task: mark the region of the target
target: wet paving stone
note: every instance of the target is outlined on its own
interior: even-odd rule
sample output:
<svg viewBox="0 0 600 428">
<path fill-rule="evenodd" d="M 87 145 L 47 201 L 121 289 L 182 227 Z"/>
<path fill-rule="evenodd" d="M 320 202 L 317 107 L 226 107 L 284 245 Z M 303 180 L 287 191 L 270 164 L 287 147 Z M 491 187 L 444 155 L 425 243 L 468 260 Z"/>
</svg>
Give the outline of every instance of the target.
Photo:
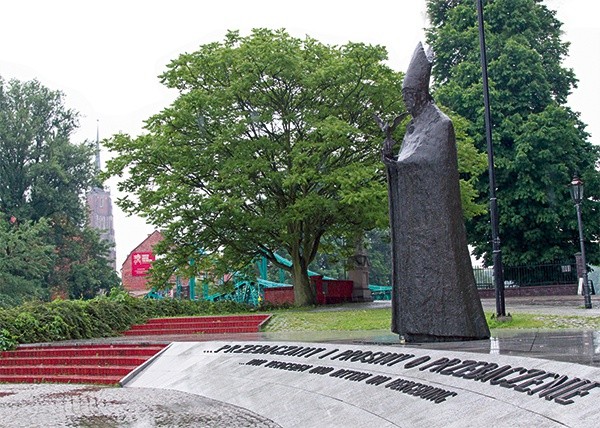
<svg viewBox="0 0 600 428">
<path fill-rule="evenodd" d="M 276 423 L 245 409 L 200 396 L 176 391 L 141 388 L 111 388 L 87 386 L 2 384 L 0 388 L 0 428 L 40 428 L 44 427 L 109 428 L 198 427 L 256 427 L 263 428 L 280 427 Z"/>
</svg>

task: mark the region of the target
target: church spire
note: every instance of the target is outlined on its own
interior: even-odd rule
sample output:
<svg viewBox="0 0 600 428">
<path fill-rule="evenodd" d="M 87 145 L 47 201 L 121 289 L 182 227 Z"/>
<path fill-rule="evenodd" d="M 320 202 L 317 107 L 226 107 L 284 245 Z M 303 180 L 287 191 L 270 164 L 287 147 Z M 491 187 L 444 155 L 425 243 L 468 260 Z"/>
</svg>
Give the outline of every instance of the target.
<svg viewBox="0 0 600 428">
<path fill-rule="evenodd" d="M 97 133 L 96 137 L 95 156 L 95 163 L 96 173 L 99 173 L 101 170 L 100 150 L 99 131 L 99 119 L 97 119 Z"/>
<path fill-rule="evenodd" d="M 115 232 L 114 231 L 112 209 L 112 202 L 109 189 L 102 186 L 100 180 L 99 175 L 101 171 L 100 149 L 99 128 L 99 120 L 97 120 L 97 128 L 95 150 L 95 158 L 94 167 L 96 176 L 91 189 L 87 194 L 87 204 L 89 212 L 89 218 L 88 223 L 90 227 L 98 230 L 100 234 L 100 238 L 108 243 L 110 247 L 108 257 L 111 267 L 116 270 Z"/>
</svg>

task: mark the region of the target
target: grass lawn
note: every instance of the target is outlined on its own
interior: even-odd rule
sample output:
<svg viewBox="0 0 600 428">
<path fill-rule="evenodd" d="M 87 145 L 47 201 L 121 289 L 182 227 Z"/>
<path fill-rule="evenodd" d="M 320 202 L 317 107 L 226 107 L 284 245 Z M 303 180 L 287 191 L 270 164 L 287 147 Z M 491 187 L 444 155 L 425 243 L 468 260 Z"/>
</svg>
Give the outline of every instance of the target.
<svg viewBox="0 0 600 428">
<path fill-rule="evenodd" d="M 292 309 L 288 310 L 278 310 L 273 312 L 273 316 L 263 331 L 279 332 L 286 331 L 337 331 L 368 330 L 389 329 L 391 324 L 391 314 L 390 309 L 354 310 L 317 311 L 297 310 Z"/>
<path fill-rule="evenodd" d="M 385 330 L 390 328 L 391 320 L 390 308 L 361 310 L 356 310 L 343 306 L 324 310 L 298 309 L 278 310 L 272 311 L 273 316 L 263 330 L 269 332 L 302 331 L 342 331 L 365 330 Z M 525 314 L 513 314 L 511 321 L 499 322 L 492 317 L 492 312 L 486 312 L 486 318 L 491 329 L 565 329 L 573 328 L 578 329 L 600 329 L 600 317 L 563 316 L 553 315 Z"/>
</svg>

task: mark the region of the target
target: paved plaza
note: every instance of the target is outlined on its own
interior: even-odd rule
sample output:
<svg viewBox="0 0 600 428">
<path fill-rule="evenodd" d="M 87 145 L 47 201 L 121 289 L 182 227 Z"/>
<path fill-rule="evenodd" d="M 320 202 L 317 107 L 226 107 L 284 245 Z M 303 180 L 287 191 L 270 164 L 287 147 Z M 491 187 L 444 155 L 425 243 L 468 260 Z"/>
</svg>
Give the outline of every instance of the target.
<svg viewBox="0 0 600 428">
<path fill-rule="evenodd" d="M 209 428 L 244 427 L 270 428 L 280 426 L 269 420 L 245 409 L 197 395 L 172 390 L 141 388 L 116 388 L 82 385 L 46 385 L 13 384 L 0 386 L 0 428 L 47 428 L 62 427 L 109 428 L 124 427 L 139 428 L 162 427 L 205 427 Z"/>
</svg>

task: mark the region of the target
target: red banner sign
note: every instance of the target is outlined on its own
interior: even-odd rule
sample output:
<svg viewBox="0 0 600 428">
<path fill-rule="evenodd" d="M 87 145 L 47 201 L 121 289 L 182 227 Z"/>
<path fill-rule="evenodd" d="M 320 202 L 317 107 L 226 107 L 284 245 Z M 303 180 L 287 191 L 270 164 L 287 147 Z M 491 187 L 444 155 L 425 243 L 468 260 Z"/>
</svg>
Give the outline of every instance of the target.
<svg viewBox="0 0 600 428">
<path fill-rule="evenodd" d="M 151 266 L 153 261 L 155 260 L 155 256 L 150 252 L 133 252 L 132 255 L 132 276 L 145 276 L 148 272 Z"/>
</svg>

